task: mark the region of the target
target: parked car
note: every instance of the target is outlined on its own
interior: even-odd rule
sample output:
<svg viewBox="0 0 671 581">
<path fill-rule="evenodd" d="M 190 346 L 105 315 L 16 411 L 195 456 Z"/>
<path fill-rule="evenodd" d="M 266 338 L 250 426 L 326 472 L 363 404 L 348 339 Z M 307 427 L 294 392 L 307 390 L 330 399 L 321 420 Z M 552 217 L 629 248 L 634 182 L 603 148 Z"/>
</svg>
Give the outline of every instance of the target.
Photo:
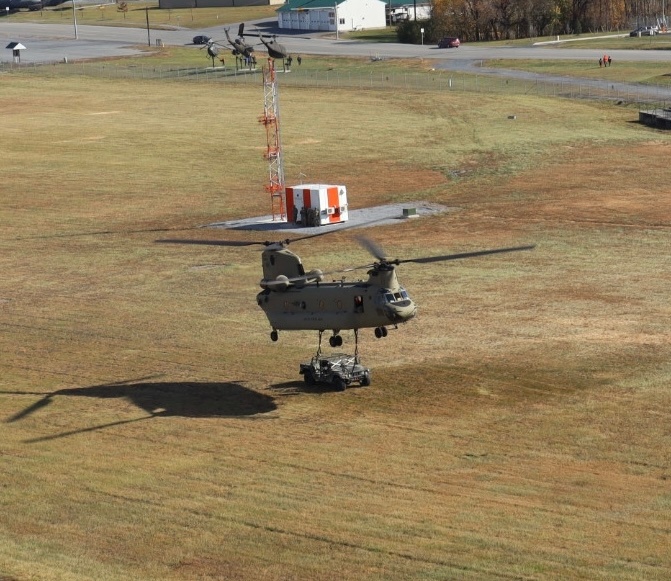
<svg viewBox="0 0 671 581">
<path fill-rule="evenodd" d="M 642 26 L 630 32 L 630 37 L 647 36 L 654 36 L 658 32 L 658 28 L 654 26 Z"/>
<path fill-rule="evenodd" d="M 438 48 L 458 48 L 460 45 L 460 40 L 456 37 L 445 37 L 440 40 L 438 44 Z"/>
<path fill-rule="evenodd" d="M 194 36 L 192 42 L 196 45 L 204 45 L 208 44 L 211 40 L 210 36 L 204 35 L 196 35 L 198 36 Z"/>
</svg>

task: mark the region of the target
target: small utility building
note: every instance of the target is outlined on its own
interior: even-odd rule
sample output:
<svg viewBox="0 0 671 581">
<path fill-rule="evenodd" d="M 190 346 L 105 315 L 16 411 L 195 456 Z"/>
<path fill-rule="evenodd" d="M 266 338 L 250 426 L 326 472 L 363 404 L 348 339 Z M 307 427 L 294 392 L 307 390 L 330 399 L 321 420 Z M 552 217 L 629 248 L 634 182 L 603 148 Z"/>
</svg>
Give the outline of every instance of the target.
<svg viewBox="0 0 671 581">
<path fill-rule="evenodd" d="M 27 49 L 24 45 L 19 42 L 10 42 L 5 48 L 12 50 L 13 54 L 13 61 L 16 65 L 20 63 L 20 51 Z"/>
<path fill-rule="evenodd" d="M 387 3 L 382 0 L 288 0 L 285 4 L 278 9 L 278 28 L 283 29 L 323 31 L 350 31 L 385 27 Z"/>
</svg>

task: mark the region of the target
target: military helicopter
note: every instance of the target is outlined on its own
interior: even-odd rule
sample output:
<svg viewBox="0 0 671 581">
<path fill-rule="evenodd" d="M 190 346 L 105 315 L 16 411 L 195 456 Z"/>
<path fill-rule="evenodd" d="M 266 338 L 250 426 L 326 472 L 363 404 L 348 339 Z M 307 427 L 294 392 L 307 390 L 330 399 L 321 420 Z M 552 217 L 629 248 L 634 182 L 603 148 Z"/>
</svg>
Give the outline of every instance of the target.
<svg viewBox="0 0 671 581">
<path fill-rule="evenodd" d="M 201 50 L 206 49 L 208 57 L 210 57 L 212 61 L 212 67 L 214 68 L 215 65 L 214 60 L 218 57 L 219 53 L 218 45 L 220 46 L 219 42 L 210 39 L 204 46 L 199 49 Z"/>
<path fill-rule="evenodd" d="M 259 38 L 262 43 L 266 48 L 268 52 L 269 57 L 280 60 L 284 61 L 290 56 L 285 46 L 277 42 L 276 37 L 274 34 L 270 41 L 266 41 L 262 34 L 259 34 Z"/>
<path fill-rule="evenodd" d="M 403 259 L 389 259 L 381 248 L 373 241 L 364 237 L 358 237 L 359 243 L 371 253 L 376 260 L 370 264 L 333 271 L 341 273 L 362 269 L 367 270 L 368 279 L 348 283 L 344 279 L 327 282 L 324 278 L 335 273 L 313 270 L 306 273 L 300 257 L 287 248 L 291 243 L 329 233 L 325 232 L 275 242 L 221 241 L 164 239 L 156 242 L 226 246 L 242 246 L 261 245 L 265 247 L 261 257 L 263 276 L 260 282 L 261 289 L 256 298 L 258 306 L 263 310 L 271 326 L 270 338 L 274 342 L 279 339 L 279 330 L 315 330 L 319 332 L 319 346 L 324 331 L 333 331 L 328 343 L 333 347 L 340 347 L 343 341 L 339 331 L 353 329 L 355 336 L 355 344 L 358 345 L 358 330 L 372 327 L 376 338 L 387 337 L 389 327 L 397 330 L 398 326 L 416 316 L 417 306 L 397 278 L 396 266 L 406 263 L 422 264 L 534 249 L 534 245 L 492 249 L 445 255 Z"/>
<path fill-rule="evenodd" d="M 254 51 L 254 46 L 247 44 L 244 39 L 244 23 L 240 23 L 238 31 L 238 35 L 235 40 L 231 40 L 228 30 L 228 28 L 224 29 L 228 43 L 232 49 L 232 53 L 235 57 L 240 56 L 245 59 L 252 58 Z"/>
</svg>

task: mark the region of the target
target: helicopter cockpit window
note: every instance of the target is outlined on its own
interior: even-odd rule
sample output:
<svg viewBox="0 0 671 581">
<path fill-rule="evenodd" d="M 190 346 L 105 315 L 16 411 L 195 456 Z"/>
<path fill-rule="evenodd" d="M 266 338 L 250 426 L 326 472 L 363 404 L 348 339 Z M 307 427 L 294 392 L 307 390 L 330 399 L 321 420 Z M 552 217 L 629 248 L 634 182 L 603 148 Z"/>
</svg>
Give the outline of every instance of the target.
<svg viewBox="0 0 671 581">
<path fill-rule="evenodd" d="M 402 289 L 398 292 L 390 293 L 392 292 L 385 293 L 385 298 L 387 302 L 396 302 L 409 299 L 409 294 L 404 290 Z"/>
</svg>

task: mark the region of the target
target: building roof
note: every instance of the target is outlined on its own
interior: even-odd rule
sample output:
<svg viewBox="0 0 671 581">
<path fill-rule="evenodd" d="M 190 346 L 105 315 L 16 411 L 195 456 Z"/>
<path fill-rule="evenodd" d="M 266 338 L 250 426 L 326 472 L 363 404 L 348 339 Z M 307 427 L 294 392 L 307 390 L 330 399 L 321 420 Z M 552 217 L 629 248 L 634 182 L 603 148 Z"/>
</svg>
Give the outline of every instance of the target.
<svg viewBox="0 0 671 581">
<path fill-rule="evenodd" d="M 306 10 L 315 9 L 333 8 L 337 4 L 341 4 L 347 0 L 287 0 L 276 12 L 285 12 Z"/>
</svg>

